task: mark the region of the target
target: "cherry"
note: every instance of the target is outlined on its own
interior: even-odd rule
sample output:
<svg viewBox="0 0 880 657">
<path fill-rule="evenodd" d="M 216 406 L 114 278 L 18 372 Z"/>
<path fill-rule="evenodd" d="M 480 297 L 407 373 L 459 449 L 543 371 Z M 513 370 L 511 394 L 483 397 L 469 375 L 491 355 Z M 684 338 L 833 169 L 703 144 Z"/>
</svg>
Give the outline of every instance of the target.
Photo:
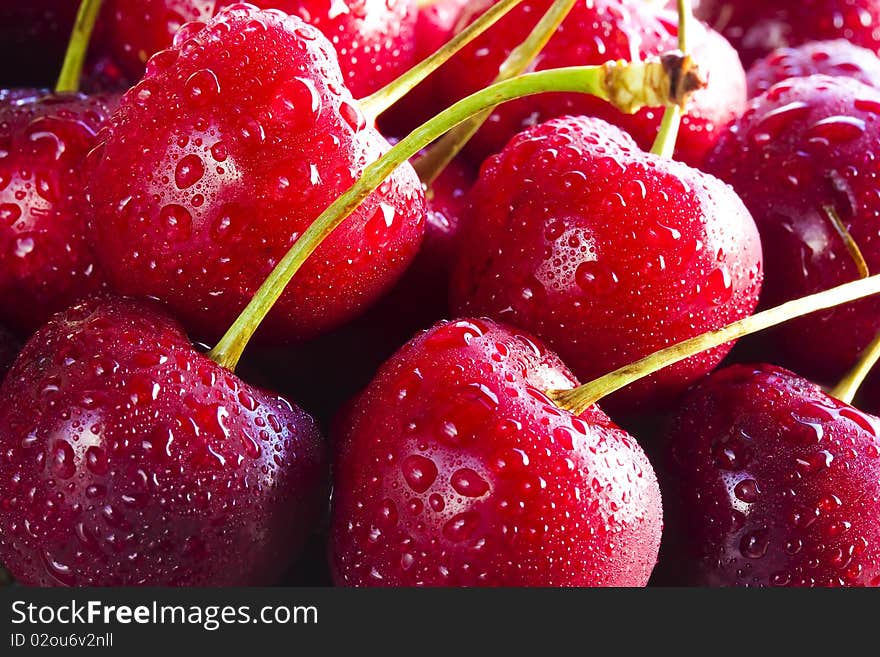
<svg viewBox="0 0 880 657">
<path fill-rule="evenodd" d="M 747 73 L 747 78 L 750 97 L 758 96 L 777 83 L 793 77 L 804 77 L 816 74 L 853 78 L 871 86 L 880 87 L 880 59 L 871 51 L 842 39 L 831 41 L 810 42 L 794 48 L 782 48 L 755 62 Z"/>
<path fill-rule="evenodd" d="M 317 216 L 390 146 L 366 120 L 345 86 L 330 43 L 314 28 L 296 18 L 239 5 L 223 10 L 206 25 L 192 24 L 179 30 L 174 48 L 154 55 L 144 80 L 125 95 L 95 154 L 91 193 L 96 216 L 94 228 L 98 256 L 114 286 L 125 294 L 157 296 L 197 335 L 214 338 L 237 316 L 272 269 Z M 287 340 L 319 334 L 355 316 L 392 286 L 416 253 L 424 228 L 424 201 L 420 183 L 412 168 L 405 163 L 326 241 L 291 284 L 269 318 L 269 331 Z"/>
<path fill-rule="evenodd" d="M 25 91 L 0 96 L 0 254 L 5 265 L 0 270 L 0 318 L 13 329 L 26 334 L 33 331 L 51 315 L 101 288 L 102 278 L 96 269 L 86 229 L 90 212 L 85 199 L 83 168 L 87 154 L 96 144 L 96 134 L 119 99 L 112 97 L 89 97 L 78 94 L 28 95 Z"/>
<path fill-rule="evenodd" d="M 682 164 L 641 151 L 624 132 L 597 119 L 564 116 L 519 134 L 500 154 L 488 159 L 472 192 L 451 287 L 454 310 L 463 315 L 486 314 L 535 333 L 553 347 L 580 378 L 591 379 L 673 343 L 750 315 L 757 304 L 763 271 L 761 247 L 755 225 L 739 198 L 722 182 Z M 603 406 L 631 414 L 637 407 L 656 408 L 668 405 L 694 381 L 712 370 L 730 349 L 729 345 L 713 349 L 639 382 L 603 402 Z"/>
<path fill-rule="evenodd" d="M 795 3 L 788 0 L 702 0 L 696 10 L 697 16 L 723 33 L 738 50 L 745 65 L 749 66 L 757 59 L 779 48 L 791 47 L 818 40 L 844 39 L 880 54 L 880 34 L 874 29 L 880 19 L 880 2 L 876 0 L 801 0 Z"/>
<path fill-rule="evenodd" d="M 680 513 L 686 524 L 680 536 L 692 584 L 720 586 L 880 586 L 880 526 L 877 522 L 880 500 L 880 420 L 833 398 L 808 381 L 788 371 L 769 365 L 737 365 L 713 374 L 690 393 L 668 428 L 672 473 L 680 485 Z"/>
<path fill-rule="evenodd" d="M 577 3 L 534 65 L 535 70 L 588 63 L 597 64 L 616 59 L 629 59 L 657 54 L 677 47 L 678 28 L 675 14 L 632 0 L 598 0 Z M 709 81 L 708 87 L 694 94 L 683 122 L 677 157 L 693 165 L 699 165 L 724 126 L 742 111 L 746 100 L 745 77 L 735 51 L 717 34 L 694 21 L 690 29 L 691 52 Z M 480 161 L 490 154 L 499 152 L 511 137 L 525 128 L 561 115 L 580 114 L 598 117 L 622 127 L 644 148 L 649 148 L 657 133 L 662 113 L 655 109 L 645 109 L 633 116 L 622 113 L 605 102 L 585 95 L 546 94 L 508 104 L 498 109 L 474 140 L 470 152 Z M 473 43 L 443 69 L 440 81 L 447 99 L 458 98 L 465 92 L 483 87 L 497 75 L 501 63 L 529 32 L 536 18 L 549 4 L 548 0 L 527 0 L 495 27 Z M 478 13 L 491 1 L 472 2 L 468 9 Z"/>
<path fill-rule="evenodd" d="M 815 76 L 784 81 L 752 101 L 748 111 L 725 132 L 706 164 L 706 170 L 732 184 L 756 219 L 766 253 L 766 279 L 761 304 L 768 306 L 834 286 L 880 268 L 880 248 L 874 223 L 880 209 L 875 180 L 880 173 L 874 152 L 880 133 L 880 91 L 850 79 Z M 822 379 L 836 377 L 852 365 L 877 332 L 880 299 L 867 299 L 788 324 L 775 333 L 774 353 L 799 372 Z"/>
<path fill-rule="evenodd" d="M 299 551 L 321 511 L 324 471 L 323 444 L 311 417 L 273 393 L 253 388 L 194 350 L 179 325 L 153 306 L 129 299 L 93 299 L 53 318 L 27 344 L 0 389 L 0 482 L 0 559 L 20 582 L 32 585 L 249 585 L 275 582 Z"/>
<path fill-rule="evenodd" d="M 18 343 L 14 336 L 7 330 L 0 326 L 0 382 L 1 384 L 9 368 L 12 364 L 16 357 L 20 348 Z"/>
<path fill-rule="evenodd" d="M 321 30 L 335 46 L 345 75 L 346 83 L 356 96 L 363 97 L 394 79 L 415 63 L 415 29 L 417 10 L 415 0 L 254 0 L 251 4 L 266 9 L 276 9 L 301 18 Z M 107 0 L 102 16 L 104 46 L 132 78 L 137 79 L 143 75 L 146 62 L 153 54 L 171 46 L 175 34 L 181 26 L 190 21 L 208 22 L 223 6 L 237 4 L 229 0 L 140 0 L 134 8 L 129 0 Z"/>
<path fill-rule="evenodd" d="M 415 62 L 421 62 L 441 48 L 455 36 L 463 10 L 469 4 L 469 0 L 438 0 L 418 7 L 414 36 L 415 46 Z M 380 118 L 380 125 L 389 133 L 405 134 L 410 132 L 443 109 L 446 104 L 438 85 L 439 76 L 435 74 L 412 90 Z"/>
<path fill-rule="evenodd" d="M 655 563 L 662 525 L 660 493 L 650 464 L 634 439 L 617 427 L 595 405 L 578 417 L 556 408 L 542 392 L 551 387 L 571 387 L 577 383 L 559 359 L 529 337 L 485 319 L 442 323 L 416 337 L 383 366 L 372 383 L 340 419 L 330 543 L 331 564 L 337 584 L 353 586 L 450 585 L 509 586 L 644 586 Z"/>
</svg>

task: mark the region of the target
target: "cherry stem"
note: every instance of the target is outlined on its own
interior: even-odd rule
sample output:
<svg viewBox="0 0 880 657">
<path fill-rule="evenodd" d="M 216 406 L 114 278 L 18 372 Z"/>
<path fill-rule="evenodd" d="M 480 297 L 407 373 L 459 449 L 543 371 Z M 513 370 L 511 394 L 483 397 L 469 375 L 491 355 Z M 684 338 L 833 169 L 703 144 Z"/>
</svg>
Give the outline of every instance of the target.
<svg viewBox="0 0 880 657">
<path fill-rule="evenodd" d="M 831 396 L 847 404 L 851 404 L 868 375 L 880 359 L 880 332 L 867 348 L 852 371 L 836 386 L 830 392 Z"/>
<path fill-rule="evenodd" d="M 511 52 L 501 66 L 494 82 L 500 82 L 524 73 L 537 56 L 544 48 L 573 7 L 577 0 L 556 0 L 524 41 Z M 447 134 L 414 163 L 414 167 L 425 185 L 429 188 L 488 119 L 495 108 L 491 108 L 470 119 Z"/>
<path fill-rule="evenodd" d="M 846 226 L 833 206 L 824 206 L 823 210 L 831 222 L 844 244 L 848 252 L 856 267 L 860 277 L 864 278 L 871 275 L 866 261 L 858 245 Z"/>
<path fill-rule="evenodd" d="M 802 316 L 848 303 L 869 296 L 880 293 L 880 275 L 875 275 L 790 302 L 754 315 L 724 327 L 687 340 L 662 350 L 574 389 L 548 391 L 548 395 L 560 408 L 579 414 L 601 399 L 645 377 L 698 354 Z"/>
<path fill-rule="evenodd" d="M 681 121 L 684 111 L 683 106 L 670 106 L 665 110 L 657 136 L 651 150 L 656 155 L 667 158 L 672 158 L 674 153 L 680 129 Z M 677 0 L 678 12 L 678 40 L 679 50 L 685 55 L 688 51 L 688 27 L 691 14 L 690 3 L 686 0 Z"/>
<path fill-rule="evenodd" d="M 295 243 L 267 278 L 248 305 L 208 356 L 221 365 L 233 371 L 246 346 L 289 282 L 308 258 L 331 232 L 339 225 L 402 164 L 454 127 L 489 108 L 514 99 L 547 92 L 589 93 L 611 102 L 622 111 L 632 113 L 644 106 L 661 106 L 682 101 L 675 95 L 689 85 L 672 84 L 682 76 L 699 77 L 698 72 L 688 69 L 682 72 L 687 63 L 686 58 L 673 54 L 640 62 L 609 62 L 603 65 L 552 69 L 516 77 L 488 87 L 460 101 L 415 130 L 391 149 L 381 158 L 365 168 L 361 177 L 317 218 Z"/>
<path fill-rule="evenodd" d="M 80 4 L 63 63 L 55 88 L 57 93 L 75 92 L 79 90 L 80 80 L 91 37 L 95 26 L 102 2 L 102 0 L 83 0 Z"/>
<path fill-rule="evenodd" d="M 453 56 L 490 28 L 523 0 L 501 0 L 491 7 L 469 26 L 454 37 L 436 52 L 384 87 L 359 101 L 362 111 L 374 120 L 399 101 L 440 67 Z"/>
</svg>

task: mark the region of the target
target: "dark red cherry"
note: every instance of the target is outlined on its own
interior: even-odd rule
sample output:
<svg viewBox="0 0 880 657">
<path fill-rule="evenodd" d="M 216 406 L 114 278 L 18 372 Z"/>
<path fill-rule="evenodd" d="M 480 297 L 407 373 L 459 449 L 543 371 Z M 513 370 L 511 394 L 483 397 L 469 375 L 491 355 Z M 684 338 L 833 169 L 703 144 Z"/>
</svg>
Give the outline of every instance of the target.
<svg viewBox="0 0 880 657">
<path fill-rule="evenodd" d="M 275 9 L 301 18 L 321 30 L 333 44 L 337 52 L 348 86 L 357 97 L 364 97 L 397 77 L 415 63 L 415 29 L 417 10 L 415 0 L 255 0 L 250 3 L 264 9 Z M 134 7 L 129 0 L 106 0 L 102 15 L 101 34 L 104 48 L 118 60 L 128 75 L 136 79 L 143 75 L 146 62 L 153 54 L 171 46 L 173 38 L 182 25 L 191 21 L 208 22 L 222 7 L 239 4 L 228 0 L 139 0 Z"/>
<path fill-rule="evenodd" d="M 19 351 L 20 347 L 16 338 L 6 329 L 0 326 L 0 382 L 1 384 L 9 368 L 14 361 Z"/>
<path fill-rule="evenodd" d="M 589 2 L 578 2 L 533 66 L 534 70 L 605 63 L 610 60 L 642 58 L 677 49 L 677 14 L 637 0 L 596 0 Z M 745 75 L 736 53 L 724 38 L 692 20 L 689 39 L 693 56 L 708 79 L 708 87 L 695 93 L 690 101 L 678 143 L 677 157 L 696 167 L 700 164 L 725 125 L 743 110 L 746 100 Z M 556 116 L 580 114 L 601 118 L 623 128 L 646 150 L 655 139 L 663 111 L 650 107 L 634 115 L 625 115 L 606 102 L 585 94 L 556 94 L 540 95 L 505 104 L 497 110 L 475 139 L 470 152 L 480 161 L 490 154 L 499 152 L 515 133 Z M 550 0 L 530 0 L 523 3 L 444 67 L 441 82 L 448 103 L 483 87 L 495 78 L 505 57 L 526 38 L 541 14 L 550 6 Z M 492 0 L 480 0 L 469 5 L 468 10 L 475 16 L 490 4 Z"/>
<path fill-rule="evenodd" d="M 463 315 L 485 314 L 535 333 L 558 353 L 582 381 L 593 379 L 663 348 L 750 315 L 757 304 L 762 278 L 762 252 L 757 230 L 746 208 L 726 184 L 686 165 L 643 152 L 623 131 L 599 120 L 581 117 L 562 117 L 521 133 L 498 155 L 488 159 L 472 192 L 451 287 L 454 310 Z M 604 406 L 628 415 L 640 407 L 663 407 L 719 364 L 729 346 L 708 351 L 642 380 L 602 402 Z"/>
<path fill-rule="evenodd" d="M 331 564 L 337 584 L 349 586 L 644 586 L 655 563 L 662 525 L 660 493 L 652 467 L 634 439 L 612 423 L 595 405 L 578 417 L 555 407 L 543 391 L 577 384 L 560 360 L 529 337 L 487 320 L 463 320 L 439 325 L 417 336 L 384 365 L 368 388 L 340 418 L 330 542 Z"/>
<path fill-rule="evenodd" d="M 731 183 L 757 221 L 766 255 L 766 277 L 761 305 L 769 307 L 856 279 L 861 273 L 833 217 L 837 218 L 858 247 L 870 272 L 880 271 L 880 243 L 875 225 L 880 214 L 877 180 L 880 171 L 877 144 L 880 139 L 880 91 L 850 79 L 815 76 L 784 81 L 752 101 L 748 111 L 726 131 L 706 165 L 706 170 Z M 880 299 L 870 298 L 789 323 L 775 332 L 774 359 L 782 358 L 786 364 L 800 372 L 823 379 L 841 376 L 854 362 L 880 329 Z"/>
<path fill-rule="evenodd" d="M 681 532 L 682 552 L 671 556 L 688 564 L 691 584 L 720 586 L 880 586 L 880 455 L 879 420 L 825 394 L 819 387 L 786 370 L 767 365 L 749 366 L 737 365 L 713 374 L 688 395 L 668 429 L 673 473 L 680 486 L 679 498 L 669 506 L 679 505 L 685 524 Z"/>
<path fill-rule="evenodd" d="M 90 212 L 85 196 L 84 166 L 87 153 L 95 146 L 97 133 L 118 101 L 115 97 L 52 94 L 28 96 L 23 91 L 0 99 L 0 262 L 0 320 L 20 333 L 29 333 L 45 322 L 52 313 L 62 310 L 99 289 L 104 284 L 96 266 L 87 229 Z"/>
<path fill-rule="evenodd" d="M 695 10 L 698 17 L 718 29 L 738 50 L 745 65 L 749 66 L 757 59 L 779 48 L 797 46 L 810 41 L 844 39 L 880 54 L 880 34 L 876 29 L 880 16 L 880 2 L 876 0 L 800 0 L 796 3 L 789 0 L 701 0 Z"/>
<path fill-rule="evenodd" d="M 276 581 L 294 559 L 322 512 L 325 469 L 322 441 L 312 419 L 284 399 L 251 386 L 195 351 L 179 325 L 154 307 L 131 300 L 92 300 L 55 317 L 29 340 L 0 390 L 0 558 L 18 581 L 31 585 L 148 585 L 207 586 L 268 584 Z"/>
<path fill-rule="evenodd" d="M 880 87 L 880 59 L 872 51 L 862 48 L 842 39 L 831 41 L 810 42 L 794 48 L 781 48 L 754 63 L 747 73 L 747 78 L 750 97 L 758 96 L 777 83 L 795 77 L 804 77 L 816 74 L 852 78 L 874 87 Z"/>
<path fill-rule="evenodd" d="M 94 224 L 98 256 L 115 288 L 126 294 L 161 298 L 196 335 L 213 338 L 225 331 L 290 246 L 327 207 L 360 176 L 364 168 L 390 148 L 387 142 L 366 120 L 344 83 L 330 43 L 315 29 L 295 17 L 239 6 L 225 9 L 206 25 L 192 24 L 178 32 L 176 47 L 153 56 L 145 79 L 127 93 L 96 151 L 90 189 L 96 216 Z M 424 230 L 424 197 L 415 171 L 406 163 L 324 242 L 294 279 L 267 320 L 267 331 L 284 340 L 314 336 L 350 319 L 390 289 L 414 257 Z"/>
</svg>

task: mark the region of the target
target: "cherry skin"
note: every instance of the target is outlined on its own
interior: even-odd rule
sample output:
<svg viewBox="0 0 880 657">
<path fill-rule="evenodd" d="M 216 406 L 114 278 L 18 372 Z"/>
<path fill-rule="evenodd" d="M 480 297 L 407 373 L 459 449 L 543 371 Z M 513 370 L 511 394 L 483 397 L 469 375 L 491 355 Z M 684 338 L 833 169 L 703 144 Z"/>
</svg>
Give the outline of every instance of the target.
<svg viewBox="0 0 880 657">
<path fill-rule="evenodd" d="M 644 58 L 677 49 L 677 17 L 675 13 L 648 5 L 640 0 L 596 0 L 591 2 L 578 2 L 545 48 L 534 66 L 534 70 L 602 63 L 616 59 Z M 745 74 L 735 51 L 723 38 L 693 20 L 689 34 L 691 53 L 708 80 L 708 87 L 695 93 L 690 101 L 678 142 L 676 158 L 698 167 L 724 126 L 741 112 L 746 102 Z M 645 149 L 649 149 L 656 136 L 663 112 L 650 107 L 634 115 L 623 114 L 606 102 L 585 94 L 544 94 L 502 105 L 474 139 L 470 152 L 479 161 L 501 150 L 510 138 L 525 128 L 561 115 L 580 114 L 601 118 L 624 129 Z M 444 67 L 441 82 L 447 101 L 444 105 L 484 86 L 493 80 L 506 56 L 527 37 L 538 17 L 549 7 L 550 0 L 527 0 Z M 468 7 L 474 17 L 493 2 L 482 0 Z"/>
<path fill-rule="evenodd" d="M 411 91 L 382 115 L 379 122 L 386 134 L 407 134 L 446 108 L 447 104 L 439 86 L 440 74 L 436 72 Z M 436 0 L 419 7 L 415 29 L 415 63 L 421 62 L 441 48 L 455 36 L 460 20 L 465 8 L 471 0 Z"/>
<path fill-rule="evenodd" d="M 535 333 L 558 353 L 581 380 L 591 380 L 667 346 L 750 315 L 757 304 L 762 278 L 762 252 L 757 230 L 746 208 L 726 184 L 686 165 L 641 151 L 624 132 L 597 119 L 564 116 L 521 133 L 498 155 L 488 159 L 472 192 L 451 286 L 453 309 L 461 315 L 484 314 Z M 699 355 L 646 378 L 603 401 L 603 407 L 618 413 L 663 409 L 692 383 L 713 369 L 730 349 L 729 345 Z"/>
<path fill-rule="evenodd" d="M 30 333 L 47 320 L 51 314 L 64 309 L 101 288 L 104 282 L 96 267 L 87 228 L 90 211 L 85 198 L 85 179 L 83 172 L 86 156 L 97 143 L 96 136 L 119 99 L 113 97 L 90 97 L 78 94 L 29 96 L 22 92 L 0 99 L 0 257 L 5 265 L 0 270 L 0 320 L 22 334 Z"/>
<path fill-rule="evenodd" d="M 815 76 L 784 81 L 753 100 L 747 112 L 728 129 L 706 163 L 706 170 L 732 184 L 757 221 L 767 257 L 762 306 L 770 307 L 859 278 L 859 270 L 826 207 L 832 207 L 861 252 L 871 273 L 880 270 L 880 246 L 875 225 L 880 209 L 876 186 L 880 165 L 874 155 L 880 134 L 880 91 L 850 79 Z M 839 378 L 851 367 L 880 329 L 880 300 L 871 298 L 791 322 L 773 332 L 774 356 L 797 371 L 822 380 Z"/>
<path fill-rule="evenodd" d="M 20 582 L 31 585 L 151 585 L 206 586 L 272 584 L 297 555 L 322 511 L 325 469 L 322 440 L 311 417 L 279 396 L 248 385 L 195 350 L 178 324 L 153 306 L 127 299 L 92 300 L 54 317 L 26 345 L 0 390 L 0 559 Z"/>
<path fill-rule="evenodd" d="M 715 586 L 880 586 L 880 455 L 879 420 L 825 394 L 818 386 L 786 370 L 771 365 L 737 365 L 713 374 L 690 393 L 668 428 L 672 470 L 680 485 L 681 516 L 687 521 L 681 535 L 684 552 L 676 557 L 688 561 L 691 584 Z"/>
<path fill-rule="evenodd" d="M 176 47 L 153 56 L 145 78 L 125 95 L 96 152 L 90 190 L 95 212 L 94 228 L 97 254 L 115 288 L 128 295 L 157 297 L 166 303 L 197 337 L 216 338 L 231 324 L 290 246 L 326 208 L 360 176 L 363 169 L 389 149 L 389 143 L 369 125 L 345 86 L 330 43 L 314 28 L 296 18 L 237 5 L 222 11 L 206 25 L 193 24 L 178 31 Z M 266 332 L 284 340 L 313 337 L 354 317 L 394 285 L 416 253 L 424 230 L 424 195 L 412 166 L 405 164 L 326 240 L 295 277 L 267 319 Z"/>
<path fill-rule="evenodd" d="M 416 337 L 383 366 L 374 380 L 340 419 L 330 543 L 331 565 L 337 585 L 355 586 L 645 586 L 656 560 L 662 522 L 660 493 L 652 467 L 634 439 L 616 426 L 595 405 L 578 417 L 555 407 L 542 391 L 577 384 L 560 360 L 527 336 L 485 319 L 442 323 Z"/>
<path fill-rule="evenodd" d="M 349 87 L 357 97 L 363 97 L 392 81 L 415 63 L 415 29 L 417 10 L 414 0 L 255 0 L 249 4 L 265 9 L 276 9 L 301 18 L 321 30 L 335 46 Z M 102 48 L 113 55 L 130 77 L 137 79 L 143 75 L 146 62 L 153 54 L 171 46 L 175 34 L 180 27 L 190 21 L 208 22 L 222 7 L 238 3 L 227 0 L 140 0 L 134 8 L 130 0 L 107 0 L 101 19 Z"/>
<path fill-rule="evenodd" d="M 874 29 L 880 19 L 880 0 L 801 0 L 795 3 L 788 0 L 702 0 L 695 10 L 697 16 L 722 32 L 738 50 L 746 67 L 775 49 L 797 46 L 810 41 L 844 39 L 880 54 L 880 34 Z"/>
<path fill-rule="evenodd" d="M 11 332 L 0 326 L 0 382 L 1 384 L 9 368 L 15 360 L 20 348 L 18 342 Z"/>
<path fill-rule="evenodd" d="M 810 42 L 794 48 L 781 48 L 754 63 L 747 73 L 749 96 L 754 97 L 763 93 L 776 84 L 790 78 L 820 74 L 835 77 L 849 77 L 874 87 L 880 87 L 880 59 L 871 51 L 841 39 L 831 41 Z"/>
</svg>

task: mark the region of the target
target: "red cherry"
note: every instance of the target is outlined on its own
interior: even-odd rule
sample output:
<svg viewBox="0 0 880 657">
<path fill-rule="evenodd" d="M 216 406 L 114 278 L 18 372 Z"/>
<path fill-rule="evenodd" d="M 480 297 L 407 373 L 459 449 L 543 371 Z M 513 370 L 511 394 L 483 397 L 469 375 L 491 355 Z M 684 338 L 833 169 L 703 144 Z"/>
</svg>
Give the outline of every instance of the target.
<svg viewBox="0 0 880 657">
<path fill-rule="evenodd" d="M 817 76 L 784 81 L 753 101 L 745 114 L 729 128 L 707 162 L 706 169 L 733 185 L 756 219 L 767 256 L 767 273 L 761 305 L 769 307 L 859 278 L 859 269 L 825 207 L 832 207 L 861 251 L 870 272 L 880 271 L 880 248 L 875 223 L 880 204 L 875 184 L 880 168 L 875 154 L 880 128 L 880 92 L 852 79 Z M 776 349 L 796 371 L 821 378 L 841 376 L 855 361 L 879 330 L 880 300 L 871 298 L 791 322 L 776 331 Z"/>
<path fill-rule="evenodd" d="M 578 2 L 539 57 L 534 70 L 602 63 L 616 59 L 644 58 L 678 48 L 678 27 L 676 14 L 648 6 L 639 0 L 596 0 L 592 2 Z M 719 35 L 692 20 L 689 36 L 693 56 L 708 79 L 708 87 L 694 94 L 688 106 L 676 152 L 679 158 L 698 167 L 726 123 L 741 113 L 746 101 L 745 76 L 735 51 Z M 506 104 L 497 110 L 475 139 L 471 151 L 477 159 L 499 152 L 510 138 L 523 129 L 555 117 L 570 114 L 581 114 L 601 118 L 623 128 L 644 148 L 649 148 L 655 139 L 663 112 L 649 107 L 634 115 L 625 115 L 605 102 L 584 94 L 543 94 Z M 512 49 L 521 43 L 550 4 L 549 0 L 527 0 L 443 68 L 441 84 L 448 100 L 454 100 L 485 86 L 498 74 L 499 67 Z M 470 4 L 476 17 L 491 1 L 482 0 Z"/>
<path fill-rule="evenodd" d="M 266 9 L 276 9 L 301 18 L 321 30 L 335 46 L 349 87 L 357 97 L 363 97 L 393 80 L 415 63 L 414 33 L 417 13 L 415 0 L 254 0 L 251 4 Z M 230 0 L 140 0 L 134 8 L 129 0 L 107 0 L 102 15 L 103 46 L 116 58 L 131 77 L 137 79 L 143 75 L 146 62 L 153 54 L 171 46 L 174 36 L 180 27 L 190 21 L 208 22 L 223 6 L 238 5 Z"/>
<path fill-rule="evenodd" d="M 748 211 L 726 184 L 685 165 L 644 152 L 621 130 L 596 119 L 565 116 L 519 134 L 500 154 L 488 160 L 472 193 L 452 282 L 453 308 L 462 315 L 486 314 L 535 333 L 556 351 L 582 380 L 593 379 L 663 348 L 750 315 L 757 304 L 762 276 L 762 253 L 757 231 Z M 731 345 L 701 354 L 646 378 L 605 400 L 603 406 L 629 413 L 637 406 L 664 407 L 719 363 Z"/>
<path fill-rule="evenodd" d="M 366 120 L 344 84 L 330 44 L 316 29 L 295 17 L 239 6 L 225 9 L 205 27 L 191 24 L 179 31 L 176 47 L 153 56 L 145 79 L 125 95 L 99 147 L 91 184 L 97 253 L 112 283 L 123 293 L 159 297 L 197 335 L 214 338 L 230 325 L 275 265 L 318 215 L 359 177 L 365 166 L 386 151 L 390 146 Z M 268 318 L 268 330 L 285 339 L 310 337 L 352 318 L 389 289 L 414 257 L 424 229 L 424 200 L 419 179 L 406 163 L 328 238 L 294 279 Z"/>
<path fill-rule="evenodd" d="M 55 82 L 76 15 L 78 2 L 71 0 L 0 0 L 0 61 L 5 62 L 0 73 L 0 87 L 47 86 Z"/>
<path fill-rule="evenodd" d="M 811 42 L 794 48 L 781 48 L 758 61 L 748 70 L 747 77 L 750 97 L 758 96 L 777 83 L 795 77 L 804 77 L 816 74 L 853 78 L 871 86 L 880 87 L 880 59 L 871 51 L 853 44 L 845 40 Z"/>
<path fill-rule="evenodd" d="M 874 29 L 880 19 L 880 2 L 876 0 L 800 0 L 796 3 L 789 0 L 702 0 L 695 10 L 697 17 L 716 27 L 737 48 L 746 67 L 775 49 L 797 46 L 810 41 L 837 39 L 841 38 L 880 54 L 880 34 Z"/>
<path fill-rule="evenodd" d="M 9 368 L 14 361 L 20 348 L 19 344 L 13 335 L 0 325 L 0 382 L 1 384 Z"/>
<path fill-rule="evenodd" d="M 282 398 L 250 386 L 194 350 L 179 325 L 154 308 L 131 300 L 92 300 L 55 317 L 29 341 L 0 390 L 0 482 L 0 559 L 20 582 L 32 585 L 249 585 L 275 582 L 298 552 L 321 512 L 324 470 L 323 445 L 312 418 Z"/>
<path fill-rule="evenodd" d="M 5 265 L 0 271 L 0 316 L 7 325 L 23 333 L 32 332 L 53 313 L 62 310 L 99 289 L 103 283 L 97 270 L 86 229 L 89 213 L 85 198 L 83 169 L 86 155 L 96 144 L 96 134 L 117 102 L 116 98 L 67 95 L 28 96 L 22 91 L 0 99 L 0 255 Z"/>
<path fill-rule="evenodd" d="M 455 36 L 464 9 L 469 4 L 469 0 L 436 0 L 419 7 L 415 29 L 415 63 L 421 62 L 441 48 Z M 380 122 L 386 134 L 407 134 L 439 113 L 447 105 L 439 87 L 439 76 L 435 73 L 422 83 L 413 89 L 402 99 L 382 115 Z"/>
<path fill-rule="evenodd" d="M 690 393 L 672 423 L 667 436 L 671 444 L 673 474 L 680 485 L 681 514 L 686 523 L 681 534 L 684 552 L 675 556 L 688 562 L 694 584 L 722 586 L 880 586 L 880 526 L 877 522 L 880 493 L 880 420 L 827 395 L 817 386 L 788 371 L 769 365 L 730 367 L 711 376 Z"/>
<path fill-rule="evenodd" d="M 503 586 L 644 586 L 655 563 L 662 525 L 660 493 L 652 467 L 634 439 L 617 427 L 594 405 L 578 418 L 555 407 L 542 391 L 577 384 L 560 360 L 528 337 L 486 320 L 464 320 L 437 326 L 415 338 L 382 367 L 375 379 L 340 421 L 343 430 L 337 452 L 330 552 L 336 583 L 349 586 L 454 585 Z"/>
</svg>

